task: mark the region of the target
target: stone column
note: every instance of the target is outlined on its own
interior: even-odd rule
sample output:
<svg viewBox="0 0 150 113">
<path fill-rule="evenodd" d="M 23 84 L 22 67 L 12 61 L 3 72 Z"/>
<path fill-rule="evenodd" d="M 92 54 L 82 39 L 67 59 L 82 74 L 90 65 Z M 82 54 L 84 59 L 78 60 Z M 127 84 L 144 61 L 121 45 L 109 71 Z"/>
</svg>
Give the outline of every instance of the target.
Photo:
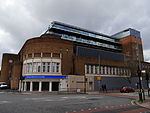
<svg viewBox="0 0 150 113">
<path fill-rule="evenodd" d="M 41 92 L 42 88 L 42 82 L 40 80 L 39 85 L 39 92 Z"/>
<path fill-rule="evenodd" d="M 26 91 L 27 85 L 25 80 L 24 85 L 24 91 Z"/>
<path fill-rule="evenodd" d="M 52 90 L 52 82 L 49 82 L 49 92 L 53 91 Z"/>
<path fill-rule="evenodd" d="M 33 82 L 31 80 L 30 85 L 30 91 L 33 91 Z"/>
<path fill-rule="evenodd" d="M 24 86 L 24 82 L 22 80 L 21 82 L 21 91 L 23 91 Z"/>
</svg>

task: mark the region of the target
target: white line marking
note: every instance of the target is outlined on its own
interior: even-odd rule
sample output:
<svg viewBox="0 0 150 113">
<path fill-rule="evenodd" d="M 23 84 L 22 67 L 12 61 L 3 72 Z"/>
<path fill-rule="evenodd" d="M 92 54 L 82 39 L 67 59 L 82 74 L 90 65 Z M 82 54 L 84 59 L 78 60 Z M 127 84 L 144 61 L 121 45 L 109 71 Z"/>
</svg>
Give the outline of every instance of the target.
<svg viewBox="0 0 150 113">
<path fill-rule="evenodd" d="M 4 104 L 11 103 L 10 101 L 0 101 L 0 104 Z"/>
</svg>

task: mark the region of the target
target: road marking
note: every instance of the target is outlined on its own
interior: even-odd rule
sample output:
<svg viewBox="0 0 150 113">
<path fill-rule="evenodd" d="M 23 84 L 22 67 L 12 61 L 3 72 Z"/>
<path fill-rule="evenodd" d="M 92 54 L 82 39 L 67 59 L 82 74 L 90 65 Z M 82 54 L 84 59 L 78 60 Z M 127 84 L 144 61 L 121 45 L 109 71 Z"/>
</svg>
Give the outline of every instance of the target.
<svg viewBox="0 0 150 113">
<path fill-rule="evenodd" d="M 0 101 L 0 104 L 4 104 L 11 103 L 10 101 Z"/>
<path fill-rule="evenodd" d="M 56 101 L 54 102 L 58 101 L 62 101 L 74 99 L 78 99 L 81 100 L 81 99 L 85 100 L 83 99 L 87 100 L 91 99 L 98 100 L 101 98 L 104 98 L 102 97 L 95 97 L 81 96 L 75 96 L 77 97 L 71 96 L 63 96 L 65 97 L 60 97 L 53 99 L 55 98 L 49 97 L 35 98 L 27 98 L 23 99 L 26 100 L 38 102 L 44 101 L 47 102 Z"/>
<path fill-rule="evenodd" d="M 131 103 L 132 105 L 136 105 L 135 102 L 135 100 L 132 100 Z"/>
</svg>

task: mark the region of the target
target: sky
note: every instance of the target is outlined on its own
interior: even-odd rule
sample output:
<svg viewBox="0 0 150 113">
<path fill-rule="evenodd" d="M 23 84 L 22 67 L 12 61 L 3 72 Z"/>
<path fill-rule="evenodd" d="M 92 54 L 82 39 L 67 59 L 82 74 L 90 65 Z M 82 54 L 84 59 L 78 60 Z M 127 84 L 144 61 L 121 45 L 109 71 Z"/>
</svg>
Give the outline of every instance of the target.
<svg viewBox="0 0 150 113">
<path fill-rule="evenodd" d="M 150 61 L 150 43 L 149 45 L 150 40 L 149 35 L 150 37 L 150 10 L 149 3 L 150 5 L 150 0 L 0 0 L 0 63 L 1 65 L 2 53 L 13 53 L 17 54 L 27 39 L 39 36 L 44 32 L 45 32 L 52 21 L 58 21 L 94 31 L 109 35 L 111 35 L 128 28 L 132 28 L 137 30 L 141 32 L 143 47 L 145 61 Z"/>
</svg>

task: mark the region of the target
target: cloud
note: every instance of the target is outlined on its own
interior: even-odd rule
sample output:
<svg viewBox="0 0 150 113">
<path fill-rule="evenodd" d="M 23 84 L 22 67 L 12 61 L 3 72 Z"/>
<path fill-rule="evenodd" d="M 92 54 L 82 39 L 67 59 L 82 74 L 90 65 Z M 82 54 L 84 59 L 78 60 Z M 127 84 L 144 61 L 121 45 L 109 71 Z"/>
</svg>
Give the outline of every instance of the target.
<svg viewBox="0 0 150 113">
<path fill-rule="evenodd" d="M 77 26 L 85 28 L 91 30 L 100 32 L 106 34 L 111 35 L 115 33 L 130 27 L 141 31 L 144 51 L 144 55 L 146 55 L 146 59 L 150 59 L 149 55 L 147 53 L 150 48 L 149 42 L 150 42 L 149 34 L 150 24 L 150 6 L 149 8 L 150 1 L 148 0 L 109 0 L 52 0 L 14 0 L 0 0 L 0 12 L 1 16 L 0 21 L 0 56 L 4 52 L 13 52 L 18 53 L 24 42 L 29 38 L 39 36 L 42 32 L 46 30 L 51 21 L 55 20 Z M 5 43 L 7 39 L 7 44 Z"/>
</svg>

